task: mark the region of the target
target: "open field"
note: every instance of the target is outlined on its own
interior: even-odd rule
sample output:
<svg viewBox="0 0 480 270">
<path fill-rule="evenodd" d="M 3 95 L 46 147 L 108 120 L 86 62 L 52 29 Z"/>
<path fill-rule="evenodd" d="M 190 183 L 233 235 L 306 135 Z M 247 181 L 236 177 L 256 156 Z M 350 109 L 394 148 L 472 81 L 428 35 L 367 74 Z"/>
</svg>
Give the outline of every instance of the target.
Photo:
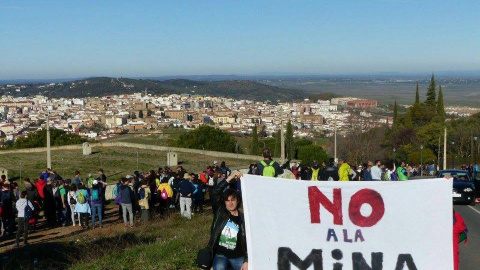
<svg viewBox="0 0 480 270">
<path fill-rule="evenodd" d="M 161 151 L 127 148 L 96 147 L 93 145 L 94 154 L 87 156 L 83 156 L 81 150 L 58 150 L 52 151 L 52 168 L 65 178 L 73 178 L 75 170 L 79 170 L 83 178 L 89 173 L 96 174 L 99 168 L 104 168 L 106 174 L 109 180 L 117 181 L 121 177 L 134 172 L 137 168 L 137 152 L 138 154 L 138 171 L 144 171 L 155 170 L 166 165 L 166 159 L 167 153 Z M 38 153 L 5 153 L 0 155 L 0 162 L 1 166 L 9 170 L 9 179 L 19 179 L 21 170 L 22 177 L 36 178 L 40 172 L 46 168 L 46 152 Z M 198 173 L 208 165 L 212 165 L 214 160 L 225 160 L 227 164 L 231 168 L 246 168 L 253 161 L 230 159 L 219 159 L 215 157 L 184 153 L 178 153 L 179 161 L 185 167 L 187 171 Z"/>
</svg>

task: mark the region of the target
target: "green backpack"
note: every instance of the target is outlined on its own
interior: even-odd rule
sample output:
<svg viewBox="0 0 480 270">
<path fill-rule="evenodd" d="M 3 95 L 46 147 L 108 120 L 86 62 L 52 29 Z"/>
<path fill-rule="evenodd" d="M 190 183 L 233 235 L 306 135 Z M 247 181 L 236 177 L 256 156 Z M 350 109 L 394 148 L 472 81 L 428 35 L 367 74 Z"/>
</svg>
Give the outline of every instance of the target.
<svg viewBox="0 0 480 270">
<path fill-rule="evenodd" d="M 81 204 L 84 204 L 86 200 L 85 201 L 85 196 L 83 192 L 83 190 L 79 192 L 77 198 L 77 202 Z"/>
<path fill-rule="evenodd" d="M 263 176 L 270 177 L 275 177 L 276 173 L 275 168 L 273 166 L 275 162 L 273 161 L 271 161 L 268 165 L 265 161 L 261 161 L 261 163 L 264 167 L 263 172 Z"/>
</svg>

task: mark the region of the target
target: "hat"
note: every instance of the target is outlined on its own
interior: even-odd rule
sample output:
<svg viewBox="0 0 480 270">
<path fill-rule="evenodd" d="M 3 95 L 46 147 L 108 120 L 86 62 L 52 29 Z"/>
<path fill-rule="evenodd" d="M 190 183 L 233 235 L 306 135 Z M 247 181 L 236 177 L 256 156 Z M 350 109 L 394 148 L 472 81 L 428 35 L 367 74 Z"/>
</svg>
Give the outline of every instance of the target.
<svg viewBox="0 0 480 270">
<path fill-rule="evenodd" d="M 214 165 L 218 164 L 218 161 L 215 160 L 213 163 Z"/>
<path fill-rule="evenodd" d="M 126 178 L 129 179 L 134 178 L 130 175 L 126 175 Z"/>
<path fill-rule="evenodd" d="M 97 185 L 98 183 L 97 179 L 96 181 L 95 179 L 92 183 L 92 185 Z"/>
<path fill-rule="evenodd" d="M 364 166 L 360 165 L 357 167 L 361 168 Z"/>
</svg>

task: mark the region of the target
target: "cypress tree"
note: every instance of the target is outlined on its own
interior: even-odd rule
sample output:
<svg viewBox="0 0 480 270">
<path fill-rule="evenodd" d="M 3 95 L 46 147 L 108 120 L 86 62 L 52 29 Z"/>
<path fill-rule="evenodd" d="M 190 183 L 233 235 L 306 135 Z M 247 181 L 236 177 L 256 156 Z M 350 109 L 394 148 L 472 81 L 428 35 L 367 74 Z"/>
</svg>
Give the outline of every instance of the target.
<svg viewBox="0 0 480 270">
<path fill-rule="evenodd" d="M 443 97 L 443 93 L 441 85 L 440 84 L 439 89 L 437 104 L 437 114 L 442 123 L 443 122 L 445 121 L 445 113 Z"/>
<path fill-rule="evenodd" d="M 292 125 L 290 119 L 287 123 L 286 131 L 285 136 L 286 142 L 285 140 L 286 154 L 287 158 L 292 159 L 293 159 L 294 149 L 293 126 L 292 128 Z"/>
<path fill-rule="evenodd" d="M 278 130 L 276 133 L 275 147 L 274 152 L 274 156 L 276 157 L 280 157 L 281 155 L 281 130 Z"/>
<path fill-rule="evenodd" d="M 417 82 L 416 87 L 416 91 L 415 104 L 419 104 L 420 103 L 419 92 L 419 86 Z"/>
<path fill-rule="evenodd" d="M 259 143 L 257 129 L 257 125 L 255 125 L 252 131 L 252 140 L 250 148 L 250 152 L 252 155 L 256 155 L 259 154 Z"/>
<path fill-rule="evenodd" d="M 398 123 L 398 106 L 396 101 L 395 99 L 393 114 L 393 126 L 397 125 Z"/>
<path fill-rule="evenodd" d="M 436 86 L 435 81 L 433 73 L 431 79 L 427 92 L 427 98 L 425 103 L 430 106 L 432 107 L 436 107 Z"/>
</svg>

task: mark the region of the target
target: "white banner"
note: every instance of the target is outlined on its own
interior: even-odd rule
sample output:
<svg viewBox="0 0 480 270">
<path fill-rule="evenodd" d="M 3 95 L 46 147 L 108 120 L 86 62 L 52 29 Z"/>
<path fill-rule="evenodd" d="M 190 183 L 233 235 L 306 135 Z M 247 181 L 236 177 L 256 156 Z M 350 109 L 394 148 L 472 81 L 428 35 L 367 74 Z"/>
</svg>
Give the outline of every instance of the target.
<svg viewBox="0 0 480 270">
<path fill-rule="evenodd" d="M 242 178 L 242 192 L 246 226 L 249 263 L 249 270 L 368 270 L 407 270 L 453 270 L 453 247 L 452 182 L 444 179 L 435 179 L 393 182 L 372 181 L 366 182 L 353 182 L 303 181 L 270 178 L 245 174 Z"/>
</svg>

